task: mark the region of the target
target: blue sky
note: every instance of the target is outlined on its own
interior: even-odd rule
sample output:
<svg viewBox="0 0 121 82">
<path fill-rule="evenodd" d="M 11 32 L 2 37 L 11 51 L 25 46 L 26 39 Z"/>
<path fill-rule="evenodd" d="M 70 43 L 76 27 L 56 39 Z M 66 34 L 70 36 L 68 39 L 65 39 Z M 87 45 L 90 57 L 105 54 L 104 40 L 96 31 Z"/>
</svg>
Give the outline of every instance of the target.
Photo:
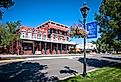
<svg viewBox="0 0 121 82">
<path fill-rule="evenodd" d="M 94 19 L 94 13 L 97 13 L 102 0 L 13 0 L 15 3 L 15 5 L 9 9 L 1 9 L 5 12 L 4 15 L 3 19 L 1 20 L 2 22 L 13 21 L 21 20 L 22 25 L 31 27 L 35 27 L 49 20 L 50 20 L 70 26 L 74 24 L 74 23 L 78 24 L 79 23 L 78 20 L 83 20 L 82 15 L 80 12 L 80 8 L 85 1 L 86 3 L 90 9 L 90 11 L 87 17 L 87 23 L 96 21 Z M 72 39 L 72 41 L 75 41 L 77 43 L 83 43 L 83 40 L 81 39 Z M 87 42 L 89 42 L 93 40 L 96 40 L 96 38 L 94 39 L 88 39 Z M 98 36 L 99 38 L 99 33 Z"/>
</svg>

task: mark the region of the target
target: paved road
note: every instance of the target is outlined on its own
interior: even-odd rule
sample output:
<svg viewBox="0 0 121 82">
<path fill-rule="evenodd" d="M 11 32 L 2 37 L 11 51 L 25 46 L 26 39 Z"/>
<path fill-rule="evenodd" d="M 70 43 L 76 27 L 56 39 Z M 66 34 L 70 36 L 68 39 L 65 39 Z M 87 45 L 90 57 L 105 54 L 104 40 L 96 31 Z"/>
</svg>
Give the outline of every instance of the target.
<svg viewBox="0 0 121 82">
<path fill-rule="evenodd" d="M 8 63 L 0 63 L 0 81 L 9 82 L 14 82 L 18 81 L 23 82 L 33 81 L 38 82 L 50 82 L 55 80 L 55 81 L 62 78 L 79 73 L 82 73 L 83 71 L 83 58 L 81 57 L 66 58 L 62 57 L 64 58 L 50 59 L 33 60 L 28 61 Z M 88 56 L 87 59 L 87 71 L 88 71 L 95 68 L 100 68 L 108 65 L 117 63 L 121 63 L 121 56 L 102 55 L 98 55 L 94 56 Z"/>
</svg>

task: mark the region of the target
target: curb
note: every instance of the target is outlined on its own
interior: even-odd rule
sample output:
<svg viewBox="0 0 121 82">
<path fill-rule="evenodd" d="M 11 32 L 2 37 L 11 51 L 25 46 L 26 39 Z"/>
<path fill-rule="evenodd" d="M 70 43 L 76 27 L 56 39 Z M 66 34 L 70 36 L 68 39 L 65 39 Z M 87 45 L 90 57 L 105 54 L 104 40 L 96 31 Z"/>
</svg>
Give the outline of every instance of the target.
<svg viewBox="0 0 121 82">
<path fill-rule="evenodd" d="M 68 77 L 61 78 L 58 80 L 63 80 L 68 78 L 73 77 L 77 75 L 81 75 L 83 73 L 79 73 L 75 75 L 66 76 Z M 95 71 L 101 68 L 95 68 L 93 69 L 92 69 L 86 72 L 89 73 Z M 108 66 L 112 66 L 118 64 L 118 62 L 110 65 L 106 65 Z M 105 67 L 106 67 L 106 66 L 105 65 Z"/>
<path fill-rule="evenodd" d="M 14 62 L 23 61 L 27 60 L 25 59 L 14 59 L 12 60 L 1 60 L 0 63 Z"/>
<path fill-rule="evenodd" d="M 59 80 L 63 80 L 68 78 L 80 75 L 79 73 L 75 75 L 72 75 L 65 77 L 59 79 Z"/>
<path fill-rule="evenodd" d="M 23 61 L 36 60 L 49 59 L 53 59 L 64 58 L 73 59 L 75 57 L 83 57 L 83 55 L 74 55 L 76 56 L 68 55 L 69 56 L 65 55 L 67 56 L 63 55 L 61 56 L 48 56 L 44 57 L 46 56 L 40 57 L 35 57 L 33 58 L 29 57 L 24 59 L 23 57 L 23 59 L 19 59 L 7 60 L 1 60 L 0 63 L 11 62 Z M 94 56 L 92 55 L 87 55 L 90 56 Z"/>
<path fill-rule="evenodd" d="M 63 80 L 68 78 L 80 75 L 82 75 L 82 73 L 79 73 L 75 75 L 66 76 L 68 77 L 61 78 L 58 80 Z M 94 68 L 94 69 L 87 71 L 87 73 L 95 71 L 99 69 L 100 68 Z"/>
</svg>

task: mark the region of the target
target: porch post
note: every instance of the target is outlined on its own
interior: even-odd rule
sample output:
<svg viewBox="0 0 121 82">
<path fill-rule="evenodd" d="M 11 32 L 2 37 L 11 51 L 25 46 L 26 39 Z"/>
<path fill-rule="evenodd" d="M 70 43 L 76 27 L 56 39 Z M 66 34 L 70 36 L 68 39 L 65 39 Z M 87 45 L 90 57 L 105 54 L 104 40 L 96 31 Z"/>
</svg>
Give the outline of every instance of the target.
<svg viewBox="0 0 121 82">
<path fill-rule="evenodd" d="M 66 51 L 67 49 L 67 43 L 66 45 Z"/>
<path fill-rule="evenodd" d="M 62 53 L 62 43 L 61 45 L 61 55 Z"/>
<path fill-rule="evenodd" d="M 51 43 L 51 55 L 52 53 L 52 41 Z"/>
<path fill-rule="evenodd" d="M 33 54 L 35 54 L 35 41 L 33 41 Z"/>
<path fill-rule="evenodd" d="M 67 54 L 67 43 L 66 45 L 66 49 L 65 53 Z"/>
<path fill-rule="evenodd" d="M 58 42 L 56 48 L 56 54 L 58 51 Z"/>
<path fill-rule="evenodd" d="M 46 47 L 47 43 L 45 41 L 45 55 L 46 53 Z"/>
<path fill-rule="evenodd" d="M 41 51 L 41 43 L 40 41 L 39 47 L 39 51 Z"/>
<path fill-rule="evenodd" d="M 23 41 L 21 39 L 20 44 L 21 53 L 23 56 Z"/>
<path fill-rule="evenodd" d="M 17 55 L 19 55 L 19 41 L 17 39 Z"/>
</svg>

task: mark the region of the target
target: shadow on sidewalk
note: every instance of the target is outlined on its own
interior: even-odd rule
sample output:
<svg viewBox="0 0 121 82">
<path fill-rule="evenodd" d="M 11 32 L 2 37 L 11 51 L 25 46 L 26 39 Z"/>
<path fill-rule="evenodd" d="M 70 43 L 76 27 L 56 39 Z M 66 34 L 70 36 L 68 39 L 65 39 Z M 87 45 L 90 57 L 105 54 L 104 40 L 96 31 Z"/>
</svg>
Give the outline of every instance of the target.
<svg viewBox="0 0 121 82">
<path fill-rule="evenodd" d="M 67 75 L 67 73 L 73 75 L 79 74 L 78 73 L 78 72 L 74 70 L 67 66 L 63 67 L 66 68 L 64 70 L 60 70 L 61 75 L 62 73 L 66 73 Z"/>
<path fill-rule="evenodd" d="M 101 57 L 104 58 L 116 60 L 121 60 L 121 58 L 109 57 Z"/>
<path fill-rule="evenodd" d="M 47 65 L 41 65 L 38 63 L 24 62 L 13 62 L 15 63 L 10 63 L 3 65 L 0 66 L 0 81 L 3 82 L 50 82 L 50 81 L 54 82 L 52 81 L 57 82 L 58 80 L 58 78 L 53 76 L 52 77 L 48 77 L 47 74 L 47 72 L 43 73 L 42 70 L 46 70 L 48 68 Z"/>
<path fill-rule="evenodd" d="M 118 62 L 106 60 L 99 59 L 91 58 L 86 58 L 87 60 L 87 65 L 90 66 L 99 68 L 111 65 L 112 64 L 118 63 Z M 82 63 L 83 63 L 83 58 L 80 58 L 78 61 Z"/>
</svg>

